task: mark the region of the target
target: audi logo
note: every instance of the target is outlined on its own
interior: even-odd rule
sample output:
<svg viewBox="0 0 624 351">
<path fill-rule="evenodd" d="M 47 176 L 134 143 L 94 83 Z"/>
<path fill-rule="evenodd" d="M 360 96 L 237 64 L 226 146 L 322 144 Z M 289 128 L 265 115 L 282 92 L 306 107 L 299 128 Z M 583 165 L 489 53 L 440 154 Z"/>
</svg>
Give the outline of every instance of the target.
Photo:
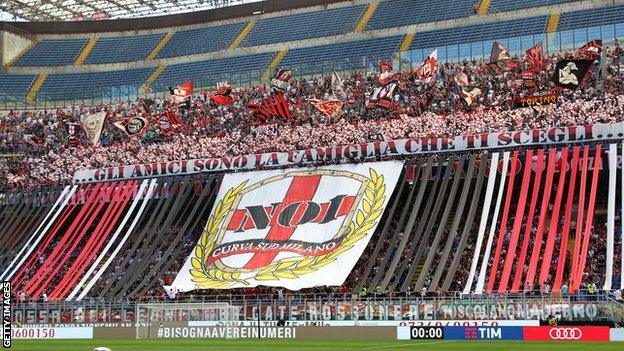
<svg viewBox="0 0 624 351">
<path fill-rule="evenodd" d="M 563 328 L 560 327 L 556 328 L 551 328 L 549 332 L 550 338 L 554 340 L 580 340 L 582 336 L 582 331 L 578 328 Z"/>
</svg>

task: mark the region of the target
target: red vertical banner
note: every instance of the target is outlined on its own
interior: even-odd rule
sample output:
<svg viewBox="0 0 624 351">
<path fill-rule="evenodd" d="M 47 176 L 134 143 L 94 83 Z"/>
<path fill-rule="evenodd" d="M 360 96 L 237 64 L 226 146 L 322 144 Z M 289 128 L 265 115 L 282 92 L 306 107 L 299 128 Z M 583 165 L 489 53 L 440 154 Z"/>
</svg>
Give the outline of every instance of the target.
<svg viewBox="0 0 624 351">
<path fill-rule="evenodd" d="M 507 190 L 504 209 L 501 221 L 495 253 L 493 264 L 490 273 L 487 288 L 488 293 L 492 291 L 496 280 L 501 253 L 505 237 L 510 206 L 513 195 L 513 188 L 518 160 L 518 151 L 515 151 L 511 160 L 511 164 L 510 173 L 507 186 Z"/>
<path fill-rule="evenodd" d="M 554 175 L 554 171 L 556 163 L 556 148 L 550 148 L 548 155 L 548 163 L 545 182 L 544 192 L 542 200 L 538 224 L 533 249 L 529 263 L 528 271 L 526 277 L 524 287 L 526 289 L 532 289 L 539 259 L 541 252 L 542 240 L 544 231 L 545 221 L 546 218 L 552 190 L 552 186 Z"/>
<path fill-rule="evenodd" d="M 531 200 L 529 208 L 524 232 L 522 241 L 522 245 L 515 271 L 511 291 L 516 293 L 519 289 L 523 276 L 525 263 L 529 245 L 530 244 L 534 218 L 537 205 L 537 201 L 541 195 L 540 192 L 540 188 L 543 171 L 545 168 L 544 158 L 545 154 L 544 149 L 540 149 L 537 154 L 537 158 L 534 164 L 536 173 L 531 192 Z"/>
<path fill-rule="evenodd" d="M 116 188 L 112 201 L 110 201 L 104 214 L 97 224 L 86 245 L 81 251 L 79 255 L 63 278 L 61 282 L 49 295 L 51 300 L 64 299 L 75 285 L 77 281 L 85 270 L 89 268 L 89 264 L 98 253 L 102 245 L 108 238 L 125 207 L 132 197 L 133 193 L 136 188 L 138 183 L 135 181 L 129 181 L 125 189 L 123 189 L 123 183 Z"/>
<path fill-rule="evenodd" d="M 564 147 L 561 152 L 561 156 L 559 164 L 559 177 L 556 196 L 553 206 L 548 234 L 538 282 L 543 285 L 548 279 L 555 242 L 558 231 L 559 219 L 559 214 L 566 180 L 568 164 L 568 148 Z"/>
<path fill-rule="evenodd" d="M 600 170 L 601 152 L 601 145 L 597 145 L 596 147 L 594 159 L 592 180 L 588 207 L 581 251 L 579 261 L 579 265 L 577 266 L 576 277 L 574 280 L 574 291 L 578 290 L 582 282 L 583 275 L 589 247 L 589 242 L 591 235 L 591 231 L 593 223 L 595 204 L 597 188 L 598 178 Z"/>
<path fill-rule="evenodd" d="M 45 279 L 49 274 L 51 269 L 55 266 L 65 250 L 70 239 L 74 236 L 76 229 L 81 227 L 83 222 L 89 213 L 97 202 L 97 198 L 100 192 L 101 183 L 97 183 L 85 200 L 81 208 L 69 227 L 62 235 L 59 241 L 33 276 L 25 285 L 23 290 L 32 297 L 35 290 L 41 285 L 41 281 Z M 44 250 L 47 248 L 41 248 Z"/>
<path fill-rule="evenodd" d="M 576 181 L 580 155 L 580 147 L 574 146 L 572 160 L 570 170 L 571 174 L 568 189 L 566 193 L 567 198 L 566 201 L 566 206 L 563 225 L 561 243 L 560 247 L 556 273 L 552 291 L 555 292 L 559 292 L 562 284 L 567 254 L 567 249 L 572 216 L 572 211 L 575 194 Z"/>
<path fill-rule="evenodd" d="M 501 293 L 507 291 L 508 284 L 513 263 L 516 256 L 517 243 L 518 243 L 520 231 L 523 220 L 524 213 L 528 191 L 531 179 L 531 165 L 533 157 L 533 150 L 529 149 L 526 153 L 524 163 L 524 169 L 522 177 L 522 183 L 514 221 L 506 255 L 502 274 L 498 289 Z"/>
<path fill-rule="evenodd" d="M 570 290 L 574 289 L 576 273 L 580 259 L 580 255 L 582 234 L 582 225 L 584 216 L 587 176 L 589 160 L 589 146 L 584 146 L 583 157 L 581 168 L 581 177 L 579 195 L 575 236 L 574 250 L 572 258 L 572 268 L 570 274 Z"/>
<path fill-rule="evenodd" d="M 116 182 L 114 183 L 104 185 L 98 195 L 94 200 L 94 205 L 92 210 L 88 211 L 88 214 L 84 216 L 85 221 L 76 227 L 75 232 L 72 236 L 70 241 L 66 243 L 64 249 L 57 256 L 55 264 L 49 267 L 45 277 L 31 294 L 32 298 L 38 298 L 48 289 L 52 288 L 50 285 L 57 274 L 65 269 L 65 265 L 77 247 L 82 241 L 86 233 L 92 225 L 95 220 L 106 203 L 105 200 L 109 199 L 115 187 Z"/>
</svg>

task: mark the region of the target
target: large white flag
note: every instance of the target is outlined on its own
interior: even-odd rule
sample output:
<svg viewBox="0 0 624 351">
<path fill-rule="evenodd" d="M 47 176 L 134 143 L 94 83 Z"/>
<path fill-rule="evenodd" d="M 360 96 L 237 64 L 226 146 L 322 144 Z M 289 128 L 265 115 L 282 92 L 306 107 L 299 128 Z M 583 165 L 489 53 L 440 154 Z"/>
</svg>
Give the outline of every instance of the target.
<svg viewBox="0 0 624 351">
<path fill-rule="evenodd" d="M 380 220 L 401 172 L 402 163 L 397 161 L 296 169 L 227 174 L 223 180 L 208 222 L 200 239 L 172 284 L 164 289 L 184 292 L 199 289 L 222 289 L 263 285 L 284 287 L 293 290 L 324 285 L 342 285 L 367 245 Z"/>
<path fill-rule="evenodd" d="M 100 137 L 107 112 L 105 111 L 95 113 L 83 115 L 81 119 L 82 124 L 85 131 L 88 139 L 91 143 L 91 144 L 96 146 L 99 145 Z"/>
</svg>

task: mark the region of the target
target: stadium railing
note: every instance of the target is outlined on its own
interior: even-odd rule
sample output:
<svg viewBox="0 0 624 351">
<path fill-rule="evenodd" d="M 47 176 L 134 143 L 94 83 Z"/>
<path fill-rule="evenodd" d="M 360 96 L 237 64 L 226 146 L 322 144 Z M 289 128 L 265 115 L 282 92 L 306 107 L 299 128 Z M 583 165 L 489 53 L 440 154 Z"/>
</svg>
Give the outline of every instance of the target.
<svg viewBox="0 0 624 351">
<path fill-rule="evenodd" d="M 503 294 L 466 295 L 458 292 L 453 296 L 421 296 L 416 294 L 397 296 L 374 296 L 361 297 L 356 294 L 305 294 L 263 295 L 251 296 L 228 294 L 182 299 L 131 301 L 109 300 L 96 300 L 49 302 L 17 302 L 13 304 L 14 321 L 24 324 L 67 323 L 157 322 L 193 320 L 194 311 L 202 306 L 226 305 L 230 307 L 238 307 L 240 314 L 238 320 L 250 320 L 257 309 L 264 312 L 260 319 L 271 321 L 280 319 L 278 311 L 287 311 L 291 320 L 365 320 L 396 320 L 400 321 L 421 320 L 479 320 L 544 319 L 551 314 L 570 320 L 624 320 L 624 310 L 621 302 L 615 301 L 608 292 L 602 291 L 592 294 L 582 291 L 577 294 Z M 150 316 L 140 310 L 142 306 L 159 306 L 168 313 Z M 345 313 L 341 315 L 336 312 L 339 305 Z M 324 317 L 318 317 L 323 311 L 328 311 Z M 36 323 L 32 322 L 32 318 L 38 318 Z M 272 313 L 266 313 L 269 308 Z M 217 315 L 213 320 L 219 320 Z"/>
</svg>

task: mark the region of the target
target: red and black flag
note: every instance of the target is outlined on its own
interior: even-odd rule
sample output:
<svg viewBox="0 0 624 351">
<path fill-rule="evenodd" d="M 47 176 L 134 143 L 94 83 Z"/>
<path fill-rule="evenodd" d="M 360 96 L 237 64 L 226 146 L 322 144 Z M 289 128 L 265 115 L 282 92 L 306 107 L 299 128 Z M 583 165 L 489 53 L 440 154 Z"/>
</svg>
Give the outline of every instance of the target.
<svg viewBox="0 0 624 351">
<path fill-rule="evenodd" d="M 169 87 L 170 92 L 172 96 L 173 101 L 177 103 L 179 109 L 190 109 L 190 100 L 193 90 L 193 81 L 188 82 L 184 83 L 175 88 Z"/>
<path fill-rule="evenodd" d="M 288 83 L 292 76 L 292 71 L 289 69 L 276 69 L 276 72 L 270 83 L 273 88 L 284 91 L 287 87 Z"/>
<path fill-rule="evenodd" d="M 506 47 L 502 44 L 498 42 L 493 42 L 490 58 L 490 63 L 496 63 L 502 61 L 506 61 L 510 59 L 510 55 L 509 52 Z"/>
<path fill-rule="evenodd" d="M 206 92 L 204 92 L 206 99 L 210 99 L 216 103 L 222 106 L 227 106 L 236 100 L 236 96 L 232 92 L 232 86 L 225 82 L 221 82 L 217 84 L 217 90 L 215 94 L 211 94 Z"/>
<path fill-rule="evenodd" d="M 74 146 L 78 145 L 80 141 L 82 128 L 80 123 L 75 122 L 71 121 L 66 121 L 64 124 L 67 136 L 68 143 L 73 146 Z"/>
<path fill-rule="evenodd" d="M 555 70 L 555 74 L 553 78 L 555 85 L 564 88 L 575 90 L 582 81 L 593 62 L 592 60 L 560 60 L 557 64 Z"/>
<path fill-rule="evenodd" d="M 584 58 L 592 60 L 600 59 L 602 52 L 602 40 L 592 40 L 584 45 L 576 51 L 575 57 L 580 58 Z"/>
<path fill-rule="evenodd" d="M 248 104 L 248 107 L 254 112 L 256 117 L 262 120 L 277 116 L 288 119 L 292 116 L 287 102 L 282 92 L 276 91 L 259 105 L 254 103 Z"/>
<path fill-rule="evenodd" d="M 544 65 L 543 46 L 541 41 L 533 47 L 526 50 L 527 60 L 530 64 L 532 72 L 538 72 L 544 70 Z"/>
</svg>

